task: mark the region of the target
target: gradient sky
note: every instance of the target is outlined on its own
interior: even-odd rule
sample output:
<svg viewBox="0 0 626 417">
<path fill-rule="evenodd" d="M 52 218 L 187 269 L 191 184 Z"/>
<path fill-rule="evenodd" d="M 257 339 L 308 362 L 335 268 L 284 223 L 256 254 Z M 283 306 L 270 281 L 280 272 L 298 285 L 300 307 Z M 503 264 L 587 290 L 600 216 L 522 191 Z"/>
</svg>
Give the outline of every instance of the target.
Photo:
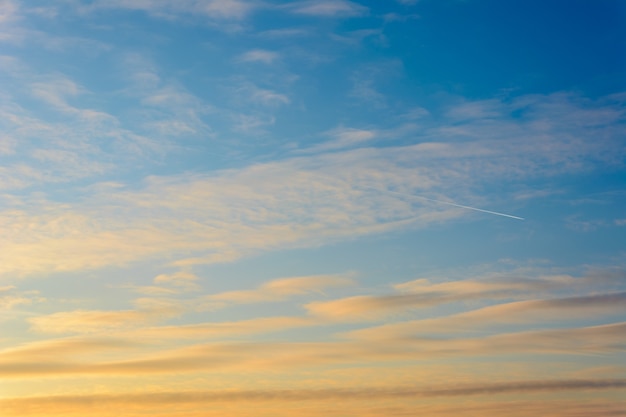
<svg viewBox="0 0 626 417">
<path fill-rule="evenodd" d="M 626 414 L 626 15 L 622 0 L 297 0 L 0 0 L 0 414 L 7 417 L 124 416 L 206 417 L 407 416 L 614 416 Z"/>
</svg>

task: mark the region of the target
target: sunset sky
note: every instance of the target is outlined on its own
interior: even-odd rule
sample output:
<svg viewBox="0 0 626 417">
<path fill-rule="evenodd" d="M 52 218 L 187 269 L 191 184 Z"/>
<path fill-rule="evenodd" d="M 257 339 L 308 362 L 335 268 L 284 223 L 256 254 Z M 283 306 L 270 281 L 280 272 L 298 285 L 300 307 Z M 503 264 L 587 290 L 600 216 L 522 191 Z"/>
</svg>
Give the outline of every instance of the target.
<svg viewBox="0 0 626 417">
<path fill-rule="evenodd" d="M 314 417 L 618 416 L 626 414 L 626 1 L 613 0 L 0 0 L 0 414 L 4 417 Z"/>
</svg>

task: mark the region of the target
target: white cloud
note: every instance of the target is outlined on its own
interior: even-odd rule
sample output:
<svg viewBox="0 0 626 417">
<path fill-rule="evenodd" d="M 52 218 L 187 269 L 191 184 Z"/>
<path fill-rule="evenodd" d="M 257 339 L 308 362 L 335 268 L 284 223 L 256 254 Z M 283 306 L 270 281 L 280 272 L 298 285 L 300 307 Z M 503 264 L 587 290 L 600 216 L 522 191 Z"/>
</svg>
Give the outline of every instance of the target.
<svg viewBox="0 0 626 417">
<path fill-rule="evenodd" d="M 373 79 L 355 78 L 353 84 L 350 96 L 369 105 L 372 105 L 378 108 L 382 108 L 387 107 L 387 99 L 385 95 L 376 89 Z"/>
<path fill-rule="evenodd" d="M 217 20 L 240 20 L 245 18 L 255 8 L 255 3 L 251 1 L 233 0 L 206 0 L 202 1 L 194 0 L 99 0 L 81 9 L 83 10 L 114 9 L 140 10 L 148 13 L 152 16 L 160 18 L 171 18 L 180 15 L 198 15 Z"/>
<path fill-rule="evenodd" d="M 489 100 L 463 102 L 458 104 L 449 109 L 447 116 L 455 121 L 468 120 L 474 121 L 494 117 L 501 117 L 506 109 L 504 109 L 499 101 L 495 99 Z"/>
<path fill-rule="evenodd" d="M 414 5 L 418 3 L 420 1 L 418 0 L 395 0 L 399 3 L 405 5 Z"/>
<path fill-rule="evenodd" d="M 342 149 L 361 146 L 377 137 L 378 131 L 370 130 L 340 127 L 327 132 L 327 135 L 333 138 L 332 140 L 315 145 L 304 149 L 305 152 L 318 152 Z"/>
<path fill-rule="evenodd" d="M 366 7 L 350 1 L 344 0 L 312 0 L 308 1 L 301 1 L 290 4 L 289 7 L 294 13 L 299 14 L 322 17 L 343 17 L 360 16 L 365 14 L 369 11 Z"/>
<path fill-rule="evenodd" d="M 70 112 L 74 112 L 77 110 L 67 103 L 67 99 L 81 94 L 84 90 L 71 80 L 63 77 L 56 77 L 48 82 L 38 82 L 31 84 L 31 88 L 32 94 L 61 111 Z"/>
<path fill-rule="evenodd" d="M 255 49 L 246 52 L 239 57 L 239 61 L 244 62 L 261 62 L 267 64 L 271 64 L 279 58 L 279 54 L 277 52 L 259 49 Z"/>
<path fill-rule="evenodd" d="M 386 82 L 391 78 L 399 76 L 403 71 L 403 63 L 397 60 L 386 60 L 384 61 L 366 65 L 356 69 L 351 78 L 352 84 L 352 88 L 349 95 L 368 107 L 385 108 L 388 106 L 387 97 L 380 87 L 381 84 Z"/>
<path fill-rule="evenodd" d="M 7 139 L 1 147 L 0 153 L 20 155 L 20 159 L 15 159 L 5 165 L 6 171 L 0 169 L 2 188 L 19 188 L 41 183 L 59 183 L 103 174 L 113 169 L 124 170 L 123 166 L 133 159 L 155 153 L 161 146 L 155 141 L 124 127 L 118 118 L 104 111 L 85 105 L 86 102 L 92 102 L 95 94 L 68 77 L 59 74 L 39 74 L 19 62 L 21 71 L 11 70 L 10 94 L 0 96 L 0 123 Z M 27 94 L 39 101 L 38 105 L 23 107 L 20 98 Z"/>
<path fill-rule="evenodd" d="M 258 102 L 265 105 L 270 105 L 287 104 L 291 101 L 286 95 L 278 93 L 274 91 L 265 89 L 254 89 L 251 93 L 251 97 L 250 97 L 253 101 Z"/>
<path fill-rule="evenodd" d="M 263 31 L 258 33 L 258 35 L 265 38 L 276 39 L 291 39 L 295 37 L 301 37 L 310 35 L 311 31 L 304 28 L 286 28 L 284 29 L 274 29 Z"/>
<path fill-rule="evenodd" d="M 376 135 L 375 131 L 358 129 L 348 128 L 341 128 L 331 132 L 331 135 L 335 136 L 339 142 L 344 142 L 347 144 L 359 143 L 373 139 Z"/>
<path fill-rule="evenodd" d="M 257 135 L 264 133 L 264 128 L 273 125 L 275 122 L 275 117 L 271 116 L 271 115 L 237 113 L 229 115 L 233 123 L 233 131 Z"/>
<path fill-rule="evenodd" d="M 18 3 L 12 0 L 0 0 L 0 24 L 4 24 L 11 21 L 18 19 L 18 12 L 19 8 Z"/>
<path fill-rule="evenodd" d="M 242 98 L 242 102 L 252 102 L 259 105 L 272 107 L 285 104 L 289 104 L 290 100 L 288 96 L 269 89 L 261 88 L 251 83 L 246 83 L 240 87 L 237 92 Z"/>
</svg>

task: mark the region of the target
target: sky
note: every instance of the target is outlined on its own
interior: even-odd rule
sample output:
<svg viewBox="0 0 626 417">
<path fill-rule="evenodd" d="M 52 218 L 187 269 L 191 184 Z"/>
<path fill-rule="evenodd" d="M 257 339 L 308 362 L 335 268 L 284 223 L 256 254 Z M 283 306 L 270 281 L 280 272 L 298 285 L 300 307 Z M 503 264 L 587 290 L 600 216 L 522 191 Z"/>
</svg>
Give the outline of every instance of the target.
<svg viewBox="0 0 626 417">
<path fill-rule="evenodd" d="M 504 416 L 588 417 L 626 414 L 626 24 L 626 2 L 619 0 L 353 0 L 0 0 L 0 414 L 7 417 L 138 416 L 189 417 Z"/>
</svg>

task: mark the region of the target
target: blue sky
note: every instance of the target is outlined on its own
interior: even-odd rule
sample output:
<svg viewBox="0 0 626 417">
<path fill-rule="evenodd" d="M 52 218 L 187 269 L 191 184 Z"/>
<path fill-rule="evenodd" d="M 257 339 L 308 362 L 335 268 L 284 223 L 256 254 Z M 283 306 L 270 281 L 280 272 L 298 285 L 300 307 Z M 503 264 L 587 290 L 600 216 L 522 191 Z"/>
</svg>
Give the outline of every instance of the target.
<svg viewBox="0 0 626 417">
<path fill-rule="evenodd" d="M 626 239 L 626 5 L 620 1 L 422 0 L 418 1 L 70 0 L 34 1 L 0 0 L 0 406 L 7 415 L 77 415 L 110 416 L 134 403 L 133 414 L 262 416 L 355 415 L 537 415 L 570 416 L 583 409 L 589 416 L 623 412 Z M 345 410 L 332 407 L 337 397 L 346 398 Z"/>
</svg>

